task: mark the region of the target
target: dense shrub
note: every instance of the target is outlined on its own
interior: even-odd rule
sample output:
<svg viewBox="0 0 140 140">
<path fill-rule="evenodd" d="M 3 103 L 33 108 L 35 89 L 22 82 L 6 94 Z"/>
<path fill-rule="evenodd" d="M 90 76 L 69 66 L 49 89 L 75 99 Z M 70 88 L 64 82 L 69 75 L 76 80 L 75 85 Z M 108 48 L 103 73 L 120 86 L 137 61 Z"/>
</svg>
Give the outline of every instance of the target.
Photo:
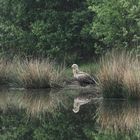
<svg viewBox="0 0 140 140">
<path fill-rule="evenodd" d="M 93 34 L 95 38 L 104 44 L 104 45 L 97 44 L 97 49 L 100 53 L 107 49 L 109 47 L 113 47 L 111 46 L 118 47 L 134 49 L 140 52 L 140 15 L 139 17 L 140 9 L 140 1 L 138 0 L 113 0 L 107 1 L 109 0 L 101 0 L 99 1 L 91 1 L 92 4 L 91 5 L 89 8 L 96 13 L 96 16 L 94 17 L 93 24 L 92 34 Z"/>
<path fill-rule="evenodd" d="M 88 5 L 85 0 L 79 1 L 81 0 L 75 1 L 71 0 L 67 1 L 63 0 L 46 0 L 48 1 L 40 0 L 0 0 L 0 30 L 1 34 L 0 41 L 1 50 L 8 52 L 11 54 L 30 55 L 34 55 L 48 56 L 54 58 L 54 57 L 60 60 L 65 60 L 70 62 L 78 59 L 82 59 L 83 56 L 87 56 L 87 53 L 90 53 L 91 56 L 94 51 L 93 44 L 94 41 L 92 37 L 89 33 L 93 17 L 93 13 L 88 9 Z"/>
</svg>

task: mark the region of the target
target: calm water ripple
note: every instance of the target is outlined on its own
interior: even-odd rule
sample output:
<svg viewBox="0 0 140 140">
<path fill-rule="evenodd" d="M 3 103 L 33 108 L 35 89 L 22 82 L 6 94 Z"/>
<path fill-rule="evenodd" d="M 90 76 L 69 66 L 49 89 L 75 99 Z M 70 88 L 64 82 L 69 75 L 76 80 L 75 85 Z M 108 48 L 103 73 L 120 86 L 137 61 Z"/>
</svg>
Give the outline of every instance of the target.
<svg viewBox="0 0 140 140">
<path fill-rule="evenodd" d="M 140 101 L 113 100 L 104 99 L 98 95 L 97 95 L 91 90 L 69 89 L 57 91 L 55 90 L 8 90 L 4 89 L 0 91 L 0 140 L 64 140 L 121 140 L 140 140 Z"/>
</svg>

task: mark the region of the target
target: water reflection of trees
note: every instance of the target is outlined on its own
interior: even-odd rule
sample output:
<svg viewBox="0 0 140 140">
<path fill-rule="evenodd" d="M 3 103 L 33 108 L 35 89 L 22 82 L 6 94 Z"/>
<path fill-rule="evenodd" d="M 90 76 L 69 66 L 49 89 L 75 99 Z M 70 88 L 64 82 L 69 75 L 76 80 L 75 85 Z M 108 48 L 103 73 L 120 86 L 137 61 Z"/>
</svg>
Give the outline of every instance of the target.
<svg viewBox="0 0 140 140">
<path fill-rule="evenodd" d="M 42 90 L 33 90 L 13 91 L 3 90 L 1 91 L 0 92 L 0 110 L 4 112 L 5 112 L 10 109 L 17 110 L 21 109 L 25 111 L 28 116 L 37 117 L 35 116 L 45 115 L 49 114 L 49 113 L 54 115 L 64 110 L 68 110 L 68 111 L 72 112 L 74 100 L 74 98 L 81 102 L 81 101 L 90 100 L 92 103 L 83 106 L 78 113 L 84 114 L 82 113 L 86 111 L 87 114 L 92 114 L 92 111 L 95 116 L 94 112 L 96 108 L 94 110 L 90 109 L 95 106 L 97 106 L 97 112 L 96 116 L 98 116 L 96 122 L 100 125 L 102 129 L 113 130 L 113 131 L 124 130 L 131 130 L 137 127 L 138 129 L 138 124 L 140 124 L 140 102 L 132 102 L 122 101 L 98 100 L 100 99 L 93 100 L 95 97 L 92 96 L 92 92 L 88 92 L 69 90 L 54 91 Z"/>
<path fill-rule="evenodd" d="M 0 117 L 0 139 L 8 139 L 12 140 L 19 139 L 34 139 L 38 140 L 43 139 L 55 140 L 57 137 L 57 140 L 69 140 L 73 139 L 78 140 L 87 140 L 87 136 L 85 134 L 91 125 L 93 128 L 95 120 L 93 120 L 93 111 L 95 110 L 95 106 L 91 106 L 89 104 L 83 108 L 76 114 L 72 112 L 73 102 L 74 98 L 78 96 L 79 92 L 71 90 L 57 91 L 40 91 L 34 90 L 32 91 L 4 91 L 0 93 L 0 99 L 3 100 L 3 104 L 0 105 L 0 111 L 5 110 L 5 113 L 1 112 Z M 27 115 L 31 116 L 33 117 L 27 117 Z M 5 105 L 5 108 L 2 106 Z M 55 114 L 54 116 L 53 118 L 53 114 Z"/>
<path fill-rule="evenodd" d="M 9 92 L 9 91 L 5 89 L 3 91 L 1 88 L 0 93 L 0 110 L 4 112 L 8 110 L 8 109 L 12 109 L 12 108 L 16 109 L 17 107 L 17 101 L 20 95 L 19 94 L 18 95 L 16 91 L 13 95 L 13 92 Z"/>
<path fill-rule="evenodd" d="M 124 131 L 129 131 L 129 132 L 134 130 L 135 129 L 139 129 L 140 131 L 140 102 L 135 102 L 121 101 L 113 100 L 115 101 L 104 100 L 100 105 L 97 112 L 98 116 L 97 122 L 98 122 L 102 129 L 103 130 L 108 130 L 113 132 Z"/>
<path fill-rule="evenodd" d="M 41 90 L 37 90 L 19 91 L 12 91 L 4 90 L 0 92 L 0 110 L 5 111 L 12 108 L 17 109 L 23 109 L 26 111 L 27 115 L 32 116 L 36 116 L 41 114 L 50 113 L 54 113 L 54 114 L 62 108 L 68 109 L 68 106 L 72 105 L 71 103 L 71 99 L 69 96 L 69 95 L 62 91 L 55 91 Z"/>
<path fill-rule="evenodd" d="M 73 90 L 51 91 L 44 90 L 12 91 L 5 90 L 0 92 L 0 111 L 5 111 L 1 113 L 0 128 L 0 132 L 3 132 L 2 136 L 4 137 L 7 136 L 9 140 L 13 134 L 16 135 L 16 139 L 21 139 L 23 134 L 25 139 L 29 136 L 31 140 L 33 136 L 36 139 L 56 139 L 60 140 L 65 139 L 73 139 L 77 138 L 77 140 L 94 140 L 95 138 L 103 140 L 106 139 L 121 139 L 125 138 L 124 134 L 130 139 L 133 137 L 133 140 L 137 139 L 139 136 L 133 133 L 132 137 L 128 134 L 124 133 L 116 133 L 114 136 L 114 132 L 123 132 L 125 131 L 130 132 L 136 128 L 138 128 L 138 124 L 140 124 L 140 103 L 136 102 L 131 103 L 124 101 L 113 101 L 99 100 L 94 97 L 91 92 L 77 91 Z M 80 111 L 76 114 L 72 112 L 74 98 L 77 98 L 81 100 L 87 99 L 91 99 L 91 102 L 80 107 Z M 139 131 L 135 131 L 135 132 L 139 134 Z M 29 118 L 25 116 L 32 116 Z M 107 133 L 111 131 L 112 133 Z M 55 116 L 54 118 L 51 116 Z M 61 136 L 58 135 L 61 134 Z"/>
<path fill-rule="evenodd" d="M 27 115 L 36 116 L 42 114 L 48 113 L 52 113 L 54 114 L 58 112 L 61 108 L 68 108 L 69 99 L 68 96 L 67 96 L 61 92 L 62 93 L 55 91 L 46 91 L 42 90 L 44 91 L 30 91 L 30 94 L 29 91 L 22 96 L 19 100 L 19 105 L 21 108 L 25 108 L 27 113 Z"/>
</svg>

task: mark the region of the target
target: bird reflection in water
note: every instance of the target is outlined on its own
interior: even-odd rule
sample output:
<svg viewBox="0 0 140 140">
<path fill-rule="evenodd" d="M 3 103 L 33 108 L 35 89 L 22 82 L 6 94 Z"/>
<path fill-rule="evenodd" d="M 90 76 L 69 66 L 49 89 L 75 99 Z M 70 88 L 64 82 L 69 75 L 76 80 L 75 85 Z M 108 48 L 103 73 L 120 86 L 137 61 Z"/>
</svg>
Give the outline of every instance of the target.
<svg viewBox="0 0 140 140">
<path fill-rule="evenodd" d="M 73 110 L 74 113 L 78 113 L 80 109 L 80 105 L 81 106 L 90 102 L 92 100 L 87 98 L 82 98 L 78 97 L 74 99 Z"/>
</svg>

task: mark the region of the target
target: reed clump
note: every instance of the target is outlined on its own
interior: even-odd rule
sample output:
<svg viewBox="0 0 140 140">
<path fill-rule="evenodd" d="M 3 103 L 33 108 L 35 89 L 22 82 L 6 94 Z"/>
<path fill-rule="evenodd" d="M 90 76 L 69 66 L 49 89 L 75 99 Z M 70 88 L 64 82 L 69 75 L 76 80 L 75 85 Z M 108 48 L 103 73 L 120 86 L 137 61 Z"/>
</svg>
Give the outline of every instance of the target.
<svg viewBox="0 0 140 140">
<path fill-rule="evenodd" d="M 12 87 L 16 87 L 33 88 L 51 88 L 62 87 L 63 85 L 63 76 L 64 68 L 65 67 L 56 65 L 57 64 L 53 62 L 48 59 L 34 59 L 26 60 L 28 59 L 22 60 L 16 57 L 11 60 L 1 57 L 0 60 L 0 85 L 4 85 Z"/>
<path fill-rule="evenodd" d="M 22 87 L 29 88 L 48 88 L 57 87 L 61 87 L 62 82 L 61 78 L 63 71 L 63 69 L 59 67 L 60 68 L 56 68 L 55 63 L 52 62 L 47 59 L 48 60 L 43 60 L 33 59 L 35 60 L 30 60 L 18 61 L 16 65 L 17 65 L 16 70 L 15 69 L 16 73 L 15 74 L 17 78 L 16 80 L 18 85 L 21 85 Z"/>
<path fill-rule="evenodd" d="M 0 60 L 0 85 L 8 85 L 10 83 L 11 79 L 11 63 L 7 61 L 7 59 L 3 57 L 1 57 Z"/>
<path fill-rule="evenodd" d="M 121 98 L 119 97 L 128 98 L 140 98 L 140 63 L 138 59 L 135 55 L 128 51 L 124 51 L 112 50 L 112 51 L 108 53 L 103 57 L 102 58 L 100 62 L 100 69 L 98 75 L 100 83 L 99 85 L 100 89 L 103 94 L 104 97 L 116 97 Z"/>
</svg>

